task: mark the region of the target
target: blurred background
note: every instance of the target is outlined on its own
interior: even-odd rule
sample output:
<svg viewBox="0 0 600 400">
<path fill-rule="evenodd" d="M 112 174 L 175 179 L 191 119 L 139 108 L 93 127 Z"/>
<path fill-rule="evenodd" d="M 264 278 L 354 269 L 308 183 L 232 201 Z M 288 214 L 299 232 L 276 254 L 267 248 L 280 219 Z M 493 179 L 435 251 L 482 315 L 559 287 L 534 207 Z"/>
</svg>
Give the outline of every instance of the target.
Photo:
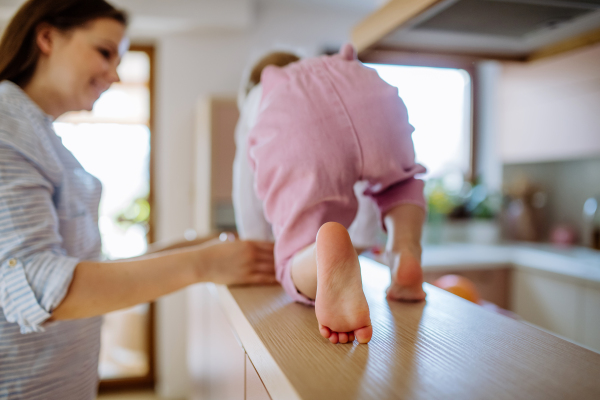
<svg viewBox="0 0 600 400">
<path fill-rule="evenodd" d="M 101 179 L 104 190 L 99 212 L 105 259 L 130 257 L 145 253 L 148 243 L 189 239 L 235 228 L 231 196 L 231 165 L 235 151 L 233 132 L 238 117 L 236 97 L 243 70 L 250 61 L 275 48 L 285 48 L 309 57 L 335 51 L 348 40 L 358 45 L 360 59 L 398 90 L 408 109 L 417 160 L 429 169 L 424 176 L 429 212 L 423 239 L 425 254 L 452 248 L 457 244 L 492 247 L 472 247 L 459 253 L 485 254 L 489 250 L 521 246 L 578 260 L 600 268 L 600 216 L 600 0 L 534 2 L 499 0 L 421 1 L 413 14 L 408 15 L 400 1 L 368 0 L 116 0 L 111 3 L 130 11 L 132 18 L 129 34 L 133 45 L 118 70 L 122 79 L 101 97 L 92 112 L 67 114 L 54 123 L 56 132 L 89 172 Z M 218 398 L 206 388 L 214 377 L 207 372 L 212 353 L 197 342 L 228 328 L 218 317 L 209 294 L 199 286 L 162 298 L 154 305 L 142 305 L 108 315 L 104 324 L 100 372 L 104 387 L 156 387 L 160 396 L 178 398 Z M 469 276 L 483 287 L 504 293 L 497 302 L 544 328 L 583 343 L 583 336 L 561 326 L 578 326 L 576 321 L 554 323 L 556 317 L 538 318 L 540 311 L 519 311 L 514 295 L 522 287 L 533 291 L 524 280 L 503 267 L 502 272 Z M 23 0 L 0 0 L 0 31 L 4 28 Z M 584 300 L 573 297 L 578 311 L 566 310 L 567 315 L 580 312 Z M 600 307 L 600 294 L 590 294 L 592 303 Z M 592 293 L 600 292 L 597 283 L 586 282 Z M 450 271 L 462 271 L 455 264 Z"/>
</svg>

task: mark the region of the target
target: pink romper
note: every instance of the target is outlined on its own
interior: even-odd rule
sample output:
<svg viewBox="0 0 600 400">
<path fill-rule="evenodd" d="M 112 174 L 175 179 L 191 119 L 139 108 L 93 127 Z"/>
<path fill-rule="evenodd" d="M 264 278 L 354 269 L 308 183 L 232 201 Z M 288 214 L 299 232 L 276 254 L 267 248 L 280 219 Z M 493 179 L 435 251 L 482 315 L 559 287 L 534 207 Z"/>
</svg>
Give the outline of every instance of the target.
<svg viewBox="0 0 600 400">
<path fill-rule="evenodd" d="M 365 193 L 376 202 L 381 216 L 395 206 L 401 204 L 414 204 L 425 208 L 423 182 L 413 176 L 426 171 L 424 167 L 416 163 L 411 135 L 414 129 L 408 122 L 407 110 L 399 96 L 396 88 L 385 83 L 374 70 L 363 65 L 357 60 L 352 45 L 345 45 L 337 55 L 302 60 L 282 68 L 268 66 L 262 73 L 263 94 L 257 123 L 249 134 L 248 151 L 251 166 L 255 172 L 255 189 L 258 197 L 262 200 L 266 219 L 272 224 L 275 242 L 276 277 L 286 291 L 296 301 L 311 305 L 315 302 L 298 292 L 291 278 L 291 262 L 294 254 L 314 242 L 319 229 L 325 222 L 334 221 L 348 228 L 357 213 L 357 201 L 352 186 L 359 180 L 367 180 L 369 185 Z"/>
</svg>

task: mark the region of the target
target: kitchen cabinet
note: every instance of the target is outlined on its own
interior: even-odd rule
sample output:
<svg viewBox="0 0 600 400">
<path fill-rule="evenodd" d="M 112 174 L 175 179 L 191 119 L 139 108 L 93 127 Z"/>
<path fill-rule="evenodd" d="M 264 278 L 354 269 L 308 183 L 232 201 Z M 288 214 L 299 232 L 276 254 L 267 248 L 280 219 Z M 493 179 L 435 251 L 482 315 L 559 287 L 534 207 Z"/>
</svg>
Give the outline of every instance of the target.
<svg viewBox="0 0 600 400">
<path fill-rule="evenodd" d="M 473 282 L 481 298 L 505 309 L 510 309 L 510 298 L 511 270 L 505 266 L 500 265 L 492 269 L 483 269 L 479 270 L 473 269 L 465 270 L 460 268 L 460 266 L 442 271 L 424 271 L 424 281 L 428 283 L 432 283 L 443 275 L 452 274 L 463 276 Z"/>
<path fill-rule="evenodd" d="M 583 285 L 583 313 L 582 317 L 583 329 L 583 333 L 581 343 L 599 352 L 600 352 L 600 284 L 596 283 L 587 283 Z"/>
<path fill-rule="evenodd" d="M 188 365 L 194 392 L 203 399 L 210 400 L 238 399 L 253 400 L 270 400 L 269 395 L 253 365 L 236 334 L 232 329 L 231 324 L 216 297 L 211 294 L 206 284 L 199 284 L 188 289 L 188 304 L 190 316 Z"/>
<path fill-rule="evenodd" d="M 550 246 L 514 245 L 455 245 L 425 247 L 423 254 L 424 277 L 428 282 L 444 274 L 454 273 L 465 276 L 474 282 L 483 299 L 490 301 L 515 313 L 526 322 L 600 353 L 600 253 L 575 248 L 570 250 L 558 250 Z"/>
<path fill-rule="evenodd" d="M 187 362 L 193 392 L 203 399 L 244 399 L 245 394 L 246 370 L 246 355 L 244 350 L 235 335 L 228 320 L 216 298 L 211 295 L 206 284 L 198 284 L 187 289 L 189 321 L 188 334 L 188 358 Z"/>
<path fill-rule="evenodd" d="M 582 343 L 583 335 L 583 315 L 582 310 L 584 293 L 582 283 L 570 278 L 554 274 L 537 271 L 516 269 L 513 273 L 514 279 L 513 283 L 512 310 L 526 321 L 571 340 Z"/>
<path fill-rule="evenodd" d="M 249 358 L 246 354 L 245 361 L 245 369 L 246 373 L 245 384 L 245 400 L 270 400 L 270 397 L 258 373 Z"/>
<path fill-rule="evenodd" d="M 600 44 L 529 63 L 503 63 L 499 86 L 500 90 L 499 107 L 499 131 L 501 159 L 505 163 L 522 163 L 556 161 L 600 156 L 600 135 L 598 129 L 600 125 Z"/>
<path fill-rule="evenodd" d="M 600 284 L 596 282 L 588 282 L 552 273 L 527 269 L 521 269 L 517 266 L 517 270 L 512 273 L 514 277 L 512 302 L 514 311 L 526 321 L 551 332 L 600 352 Z"/>
</svg>

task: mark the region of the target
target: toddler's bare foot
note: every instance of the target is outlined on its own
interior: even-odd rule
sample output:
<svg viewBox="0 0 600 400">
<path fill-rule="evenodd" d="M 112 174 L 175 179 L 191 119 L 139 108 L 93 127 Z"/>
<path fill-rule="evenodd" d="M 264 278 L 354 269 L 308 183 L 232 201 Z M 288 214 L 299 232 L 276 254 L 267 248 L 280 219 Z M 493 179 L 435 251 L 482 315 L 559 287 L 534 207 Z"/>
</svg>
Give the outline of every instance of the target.
<svg viewBox="0 0 600 400">
<path fill-rule="evenodd" d="M 392 282 L 387 291 L 387 297 L 392 300 L 407 301 L 421 301 L 425 299 L 426 295 L 422 288 L 423 280 L 423 275 L 420 261 L 418 256 L 412 252 L 407 250 L 399 254 L 393 254 L 391 262 L 391 277 Z"/>
<path fill-rule="evenodd" d="M 333 343 L 343 343 L 352 342 L 355 338 L 361 343 L 368 343 L 372 336 L 372 329 L 368 304 L 363 293 L 360 267 L 357 256 L 347 231 L 342 225 L 334 222 L 330 222 L 323 225 L 319 230 L 316 242 L 317 274 L 317 293 L 315 303 L 315 310 L 321 334 Z"/>
</svg>

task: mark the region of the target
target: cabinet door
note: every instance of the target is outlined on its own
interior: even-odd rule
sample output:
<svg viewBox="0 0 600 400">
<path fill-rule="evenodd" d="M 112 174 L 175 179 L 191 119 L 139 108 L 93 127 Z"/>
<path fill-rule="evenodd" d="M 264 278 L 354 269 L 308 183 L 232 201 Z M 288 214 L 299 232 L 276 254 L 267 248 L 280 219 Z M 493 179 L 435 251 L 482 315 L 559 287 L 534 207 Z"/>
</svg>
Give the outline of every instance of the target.
<svg viewBox="0 0 600 400">
<path fill-rule="evenodd" d="M 600 284 L 586 284 L 584 290 L 583 321 L 583 334 L 582 343 L 590 348 L 600 352 Z"/>
<path fill-rule="evenodd" d="M 600 78 L 600 45 L 595 45 L 536 62 L 504 64 L 500 85 L 501 90 L 499 124 L 502 159 L 505 163 L 540 162 L 597 156 L 600 152 L 600 136 L 597 131 L 600 124 L 600 114 L 597 107 L 600 102 L 600 87 L 597 83 Z"/>
<path fill-rule="evenodd" d="M 504 268 L 500 269 L 463 270 L 429 271 L 424 271 L 424 282 L 431 283 L 442 276 L 449 274 L 454 274 L 462 276 L 472 281 L 482 299 L 491 302 L 504 309 L 510 309 L 509 296 L 510 277 L 511 272 L 509 268 Z"/>
<path fill-rule="evenodd" d="M 245 391 L 245 400 L 269 400 L 271 399 L 263 383 L 248 356 L 246 354 L 245 363 L 246 376 Z"/>
<path fill-rule="evenodd" d="M 582 328 L 581 313 L 583 298 L 583 286 L 567 278 L 521 269 L 517 269 L 514 273 L 512 300 L 513 310 L 526 321 L 571 340 L 582 342 Z"/>
<path fill-rule="evenodd" d="M 211 294 L 205 284 L 193 285 L 188 289 L 189 299 L 188 364 L 192 385 L 193 399 L 212 400 L 243 400 L 245 393 L 245 351 L 239 343 L 228 320 L 215 297 Z"/>
</svg>

